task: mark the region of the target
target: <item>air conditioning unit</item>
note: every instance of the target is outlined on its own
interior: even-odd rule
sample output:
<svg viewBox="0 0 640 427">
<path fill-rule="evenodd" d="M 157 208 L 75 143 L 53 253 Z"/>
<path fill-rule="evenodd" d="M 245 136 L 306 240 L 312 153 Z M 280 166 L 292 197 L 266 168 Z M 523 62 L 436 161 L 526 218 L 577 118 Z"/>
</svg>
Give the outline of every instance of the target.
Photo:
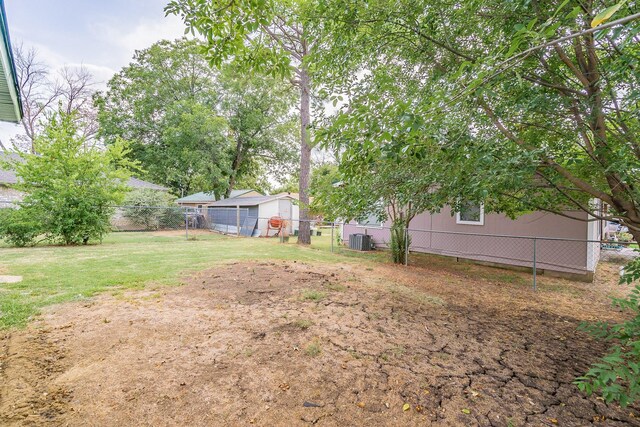
<svg viewBox="0 0 640 427">
<path fill-rule="evenodd" d="M 349 237 L 349 248 L 353 250 L 364 251 L 371 250 L 372 246 L 372 240 L 370 235 L 362 234 L 350 234 Z"/>
</svg>

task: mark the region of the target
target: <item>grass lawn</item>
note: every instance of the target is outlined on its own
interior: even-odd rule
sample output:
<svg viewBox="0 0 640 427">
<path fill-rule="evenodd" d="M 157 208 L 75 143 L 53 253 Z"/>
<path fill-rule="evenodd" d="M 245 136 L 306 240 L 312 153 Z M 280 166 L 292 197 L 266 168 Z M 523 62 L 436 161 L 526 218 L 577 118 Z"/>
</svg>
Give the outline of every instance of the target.
<svg viewBox="0 0 640 427">
<path fill-rule="evenodd" d="M 187 240 L 179 233 L 165 235 L 161 233 L 114 233 L 109 235 L 101 245 L 69 247 L 46 246 L 31 248 L 16 248 L 0 247 L 0 274 L 23 276 L 23 281 L 15 284 L 0 284 L 0 329 L 24 325 L 41 307 L 66 301 L 85 298 L 107 290 L 139 288 L 150 282 L 157 284 L 179 284 L 181 274 L 233 260 L 256 260 L 273 259 L 326 262 L 370 259 L 384 259 L 384 255 L 379 253 L 354 253 L 334 254 L 330 252 L 330 236 L 314 237 L 311 248 L 302 248 L 293 243 L 281 244 L 274 239 L 242 238 L 229 237 L 210 233 L 198 235 L 197 240 Z"/>
<path fill-rule="evenodd" d="M 622 315 L 611 310 L 609 295 L 632 287 L 616 285 L 620 265 L 603 262 L 595 283 L 574 282 L 541 275 L 536 293 L 531 288 L 531 274 L 457 262 L 451 258 L 413 254 L 410 267 L 381 262 L 389 253 L 329 253 L 329 237 L 314 238 L 311 249 L 281 244 L 274 240 L 225 237 L 208 234 L 193 242 L 173 233 L 113 234 L 104 245 L 69 248 L 0 249 L 0 268 L 25 276 L 25 283 L 0 288 L 0 297 L 9 317 L 2 318 L 5 327 L 24 324 L 41 306 L 62 300 L 79 299 L 78 303 L 56 304 L 24 328 L 0 331 L 0 425 L 83 425 L 127 426 L 145 422 L 150 425 L 246 425 L 277 426 L 306 424 L 329 425 L 421 426 L 430 425 L 543 425 L 584 426 L 605 418 L 615 425 L 639 425 L 640 407 L 620 408 L 580 393 L 572 381 L 603 354 L 607 345 L 575 331 L 582 320 L 622 320 Z M 102 297 L 81 299 L 104 289 Z M 148 283 L 144 290 L 125 291 Z"/>
</svg>

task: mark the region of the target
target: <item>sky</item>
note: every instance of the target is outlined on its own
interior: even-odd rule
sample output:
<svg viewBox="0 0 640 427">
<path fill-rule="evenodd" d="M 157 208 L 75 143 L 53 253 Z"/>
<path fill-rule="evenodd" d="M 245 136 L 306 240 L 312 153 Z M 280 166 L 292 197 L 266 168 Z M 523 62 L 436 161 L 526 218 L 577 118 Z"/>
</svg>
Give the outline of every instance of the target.
<svg viewBox="0 0 640 427">
<path fill-rule="evenodd" d="M 51 66 L 52 73 L 64 66 L 77 66 L 84 65 L 95 77 L 99 84 L 99 88 L 103 88 L 112 75 L 130 62 L 135 50 L 144 49 L 160 39 L 173 39 L 183 36 L 185 27 L 180 19 L 174 16 L 165 17 L 163 10 L 168 0 L 5 0 L 5 5 L 10 35 L 13 46 L 22 44 L 25 49 L 35 48 L 39 59 Z M 0 125 L 0 140 L 7 141 L 20 130 L 19 125 L 7 124 Z"/>
</svg>

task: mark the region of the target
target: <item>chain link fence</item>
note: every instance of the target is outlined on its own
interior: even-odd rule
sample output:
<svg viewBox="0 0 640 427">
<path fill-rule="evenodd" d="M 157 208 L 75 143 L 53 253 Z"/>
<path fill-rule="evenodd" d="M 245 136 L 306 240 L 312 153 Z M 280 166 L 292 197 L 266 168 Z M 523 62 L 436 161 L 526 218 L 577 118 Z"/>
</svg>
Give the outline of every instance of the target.
<svg viewBox="0 0 640 427">
<path fill-rule="evenodd" d="M 538 274 L 558 275 L 590 281 L 600 263 L 611 263 L 622 267 L 640 255 L 637 242 L 618 239 L 616 235 L 606 234 L 611 240 L 587 240 L 456 232 L 448 231 L 422 230 L 412 228 L 405 231 L 405 258 L 407 263 L 416 262 L 422 253 L 449 257 L 454 261 L 465 261 L 530 271 L 534 289 Z M 111 221 L 113 231 L 133 231 L 137 232 L 171 230 L 183 232 L 186 239 L 195 230 L 235 236 L 271 238 L 283 243 L 296 243 L 299 234 L 301 221 L 295 218 L 261 217 L 248 208 L 201 208 L 170 206 L 115 206 Z M 312 240 L 331 252 L 349 250 L 390 249 L 391 231 L 389 227 L 361 226 L 348 224 L 310 220 L 309 225 Z M 13 202 L 0 202 L 0 209 L 18 208 Z"/>
<path fill-rule="evenodd" d="M 592 280 L 599 263 L 614 263 L 622 267 L 640 255 L 637 242 L 628 242 L 597 240 L 487 234 L 413 229 L 405 229 L 405 261 L 408 265 L 414 259 L 418 260 L 419 254 L 429 254 L 449 257 L 455 261 L 468 261 L 487 265 L 528 271 L 532 273 L 532 287 L 536 288 L 538 274 L 544 274 L 588 281 Z M 372 248 L 390 249 L 391 237 L 391 228 L 382 226 L 376 227 L 343 224 L 343 237 L 352 247 L 358 240 L 352 236 L 365 235 L 367 244 Z M 351 249 L 362 249 L 360 242 L 359 247 Z"/>
<path fill-rule="evenodd" d="M 181 207 L 171 206 L 165 206 L 161 207 L 155 206 L 118 206 L 114 208 L 114 212 L 111 218 L 111 226 L 114 231 L 146 231 L 169 230 L 182 229 L 186 227 L 186 223 L 189 219 L 189 213 L 187 209 Z"/>
</svg>

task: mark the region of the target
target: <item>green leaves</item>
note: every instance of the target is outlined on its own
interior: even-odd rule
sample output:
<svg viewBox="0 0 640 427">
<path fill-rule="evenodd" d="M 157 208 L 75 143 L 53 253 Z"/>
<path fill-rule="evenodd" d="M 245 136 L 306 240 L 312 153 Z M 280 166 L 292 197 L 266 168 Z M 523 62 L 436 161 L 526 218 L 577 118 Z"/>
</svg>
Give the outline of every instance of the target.
<svg viewBox="0 0 640 427">
<path fill-rule="evenodd" d="M 603 357 L 599 363 L 594 363 L 589 371 L 583 376 L 576 379 L 575 383 L 580 390 L 588 394 L 599 391 L 607 403 L 618 402 L 623 407 L 640 399 L 640 285 L 636 285 L 626 298 L 613 298 L 613 305 L 634 315 L 629 320 L 619 324 L 609 324 L 602 322 L 580 324 L 580 329 L 588 332 L 595 337 L 616 343 L 609 350 L 607 355 Z M 625 273 L 621 279 L 621 283 L 630 283 L 639 278 L 638 269 L 639 262 L 637 258 L 625 268 Z"/>
<path fill-rule="evenodd" d="M 51 117 L 42 134 L 36 139 L 35 144 L 39 155 L 23 155 L 23 162 L 19 161 L 12 164 L 20 181 L 15 187 L 26 193 L 19 209 L 4 218 L 0 227 L 0 235 L 4 235 L 12 243 L 21 246 L 33 244 L 39 239 L 51 243 L 74 244 L 85 244 L 90 240 L 100 240 L 110 229 L 109 221 L 113 206 L 119 203 L 128 189 L 127 184 L 131 171 L 137 169 L 137 163 L 126 160 L 127 143 L 119 138 L 104 150 L 88 147 L 85 138 L 80 136 L 73 114 L 60 113 Z"/>
<path fill-rule="evenodd" d="M 594 17 L 591 23 L 591 27 L 594 28 L 600 25 L 610 19 L 626 2 L 626 0 L 622 0 L 616 4 L 605 9 Z"/>
<path fill-rule="evenodd" d="M 252 0 L 220 1 L 207 2 L 188 0 L 173 0 L 165 8 L 166 13 L 181 16 L 190 32 L 199 32 L 205 39 L 206 56 L 212 65 L 220 68 L 225 62 L 233 61 L 247 71 L 256 71 L 285 79 L 291 77 L 293 71 L 290 65 L 293 59 L 304 53 L 305 43 L 299 30 L 300 22 L 295 21 L 299 11 L 296 2 Z"/>
<path fill-rule="evenodd" d="M 177 195 L 201 191 L 211 191 L 223 196 L 231 184 L 248 177 L 260 179 L 259 175 L 269 172 L 277 176 L 292 163 L 295 149 L 291 141 L 293 135 L 291 107 L 295 98 L 288 85 L 265 76 L 256 77 L 245 74 L 235 67 L 225 65 L 219 70 L 212 69 L 203 54 L 201 43 L 184 39 L 171 42 L 161 41 L 144 50 L 137 52 L 133 61 L 109 82 L 107 92 L 101 95 L 98 103 L 101 135 L 110 145 L 118 136 L 133 141 L 130 156 L 141 162 L 149 179 L 173 189 Z"/>
<path fill-rule="evenodd" d="M 624 269 L 624 273 L 620 279 L 620 284 L 629 284 L 635 281 L 640 281 L 640 257 L 636 257 L 634 260 L 627 264 Z M 636 291 L 633 295 L 634 299 L 637 303 L 639 296 L 638 298 L 637 287 Z"/>
</svg>

